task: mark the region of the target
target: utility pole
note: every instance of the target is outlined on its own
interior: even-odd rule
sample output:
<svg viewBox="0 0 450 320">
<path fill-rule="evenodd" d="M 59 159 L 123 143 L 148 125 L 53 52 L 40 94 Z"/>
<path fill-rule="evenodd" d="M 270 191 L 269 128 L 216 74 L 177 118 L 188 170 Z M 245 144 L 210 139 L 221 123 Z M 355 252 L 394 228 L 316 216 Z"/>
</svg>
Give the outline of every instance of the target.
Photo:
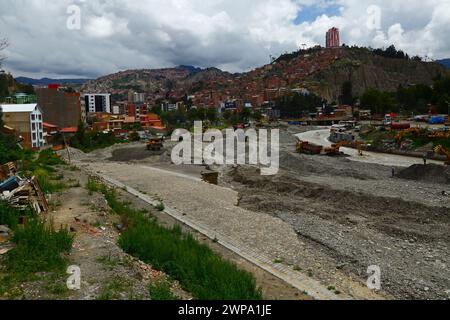
<svg viewBox="0 0 450 320">
<path fill-rule="evenodd" d="M 64 132 L 63 135 L 63 139 L 65 147 L 67 151 L 69 164 L 71 164 L 71 157 L 69 147 L 67 144 Z"/>
</svg>

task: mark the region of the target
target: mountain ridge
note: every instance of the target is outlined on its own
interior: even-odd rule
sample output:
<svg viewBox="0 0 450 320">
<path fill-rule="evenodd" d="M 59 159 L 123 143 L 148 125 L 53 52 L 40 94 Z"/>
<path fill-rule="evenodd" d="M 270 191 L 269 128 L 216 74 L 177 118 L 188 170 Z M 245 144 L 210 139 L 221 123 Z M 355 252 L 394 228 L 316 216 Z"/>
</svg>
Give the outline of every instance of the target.
<svg viewBox="0 0 450 320">
<path fill-rule="evenodd" d="M 369 88 L 373 88 L 385 91 L 394 91 L 400 86 L 407 86 L 421 83 L 431 85 L 434 78 L 441 74 L 449 74 L 444 66 L 437 63 L 425 62 L 415 58 L 410 59 L 406 54 L 405 58 L 389 57 L 367 48 L 347 47 L 332 49 L 317 47 L 306 50 L 302 50 L 281 56 L 270 64 L 262 66 L 248 72 L 231 74 L 216 68 L 203 69 L 192 67 L 180 67 L 161 69 L 149 69 L 129 70 L 104 76 L 98 79 L 90 81 L 83 85 L 84 90 L 98 91 L 113 90 L 134 90 L 148 93 L 151 101 L 169 98 L 173 100 L 179 99 L 185 95 L 203 96 L 202 103 L 212 106 L 219 101 L 238 99 L 245 101 L 256 99 L 266 101 L 272 101 L 277 97 L 287 93 L 294 89 L 304 88 L 331 102 L 337 102 L 341 94 L 343 83 L 349 81 L 353 82 L 353 91 L 355 96 L 359 96 Z"/>
<path fill-rule="evenodd" d="M 436 62 L 442 65 L 443 65 L 449 69 L 450 69 L 450 57 L 449 59 L 445 59 L 437 60 Z"/>
<path fill-rule="evenodd" d="M 92 79 L 59 79 L 45 78 L 37 79 L 26 77 L 18 77 L 14 79 L 21 84 L 31 85 L 42 86 L 46 86 L 50 84 L 56 84 L 65 85 L 70 84 L 77 85 L 81 85 Z"/>
</svg>

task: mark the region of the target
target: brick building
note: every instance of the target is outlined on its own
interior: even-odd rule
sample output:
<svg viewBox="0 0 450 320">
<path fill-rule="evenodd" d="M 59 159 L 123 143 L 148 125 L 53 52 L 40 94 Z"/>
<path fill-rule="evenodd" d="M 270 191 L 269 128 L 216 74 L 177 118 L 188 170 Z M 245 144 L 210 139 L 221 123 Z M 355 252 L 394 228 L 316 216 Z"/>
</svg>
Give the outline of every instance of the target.
<svg viewBox="0 0 450 320">
<path fill-rule="evenodd" d="M 44 116 L 44 122 L 54 125 L 60 128 L 73 127 L 77 127 L 81 118 L 81 114 L 80 93 L 72 92 L 67 92 L 55 85 L 51 85 L 47 88 L 36 89 L 37 99 L 39 107 L 42 109 Z"/>
</svg>

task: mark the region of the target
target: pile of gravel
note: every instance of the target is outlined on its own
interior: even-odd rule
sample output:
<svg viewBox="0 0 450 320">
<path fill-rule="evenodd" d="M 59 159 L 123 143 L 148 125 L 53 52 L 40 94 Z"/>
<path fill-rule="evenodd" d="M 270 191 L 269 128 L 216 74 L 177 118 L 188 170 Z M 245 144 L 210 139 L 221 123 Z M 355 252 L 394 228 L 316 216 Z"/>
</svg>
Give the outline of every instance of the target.
<svg viewBox="0 0 450 320">
<path fill-rule="evenodd" d="M 398 178 L 410 180 L 420 181 L 432 183 L 449 184 L 450 182 L 450 167 L 441 166 L 441 165 L 430 164 L 428 165 L 414 165 L 410 167 L 399 172 L 397 175 Z"/>
</svg>

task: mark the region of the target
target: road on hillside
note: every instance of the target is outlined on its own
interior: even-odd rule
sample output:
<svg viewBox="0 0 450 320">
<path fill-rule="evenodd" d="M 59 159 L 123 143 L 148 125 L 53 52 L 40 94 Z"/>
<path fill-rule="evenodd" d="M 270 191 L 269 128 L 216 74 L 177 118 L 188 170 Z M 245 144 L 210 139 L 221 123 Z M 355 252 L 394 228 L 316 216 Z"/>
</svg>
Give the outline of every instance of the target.
<svg viewBox="0 0 450 320">
<path fill-rule="evenodd" d="M 409 167 L 416 164 L 423 164 L 423 160 L 419 158 L 397 155 L 364 151 L 364 156 L 359 156 L 357 149 L 342 147 L 341 151 L 350 156 L 349 159 L 355 161 L 379 164 L 388 166 L 403 167 Z M 330 128 L 324 128 L 326 129 L 315 130 L 295 135 L 301 140 L 320 145 L 325 147 L 329 147 L 333 144 L 328 139 L 330 135 Z M 429 163 L 442 164 L 442 162 L 429 160 Z"/>
</svg>

